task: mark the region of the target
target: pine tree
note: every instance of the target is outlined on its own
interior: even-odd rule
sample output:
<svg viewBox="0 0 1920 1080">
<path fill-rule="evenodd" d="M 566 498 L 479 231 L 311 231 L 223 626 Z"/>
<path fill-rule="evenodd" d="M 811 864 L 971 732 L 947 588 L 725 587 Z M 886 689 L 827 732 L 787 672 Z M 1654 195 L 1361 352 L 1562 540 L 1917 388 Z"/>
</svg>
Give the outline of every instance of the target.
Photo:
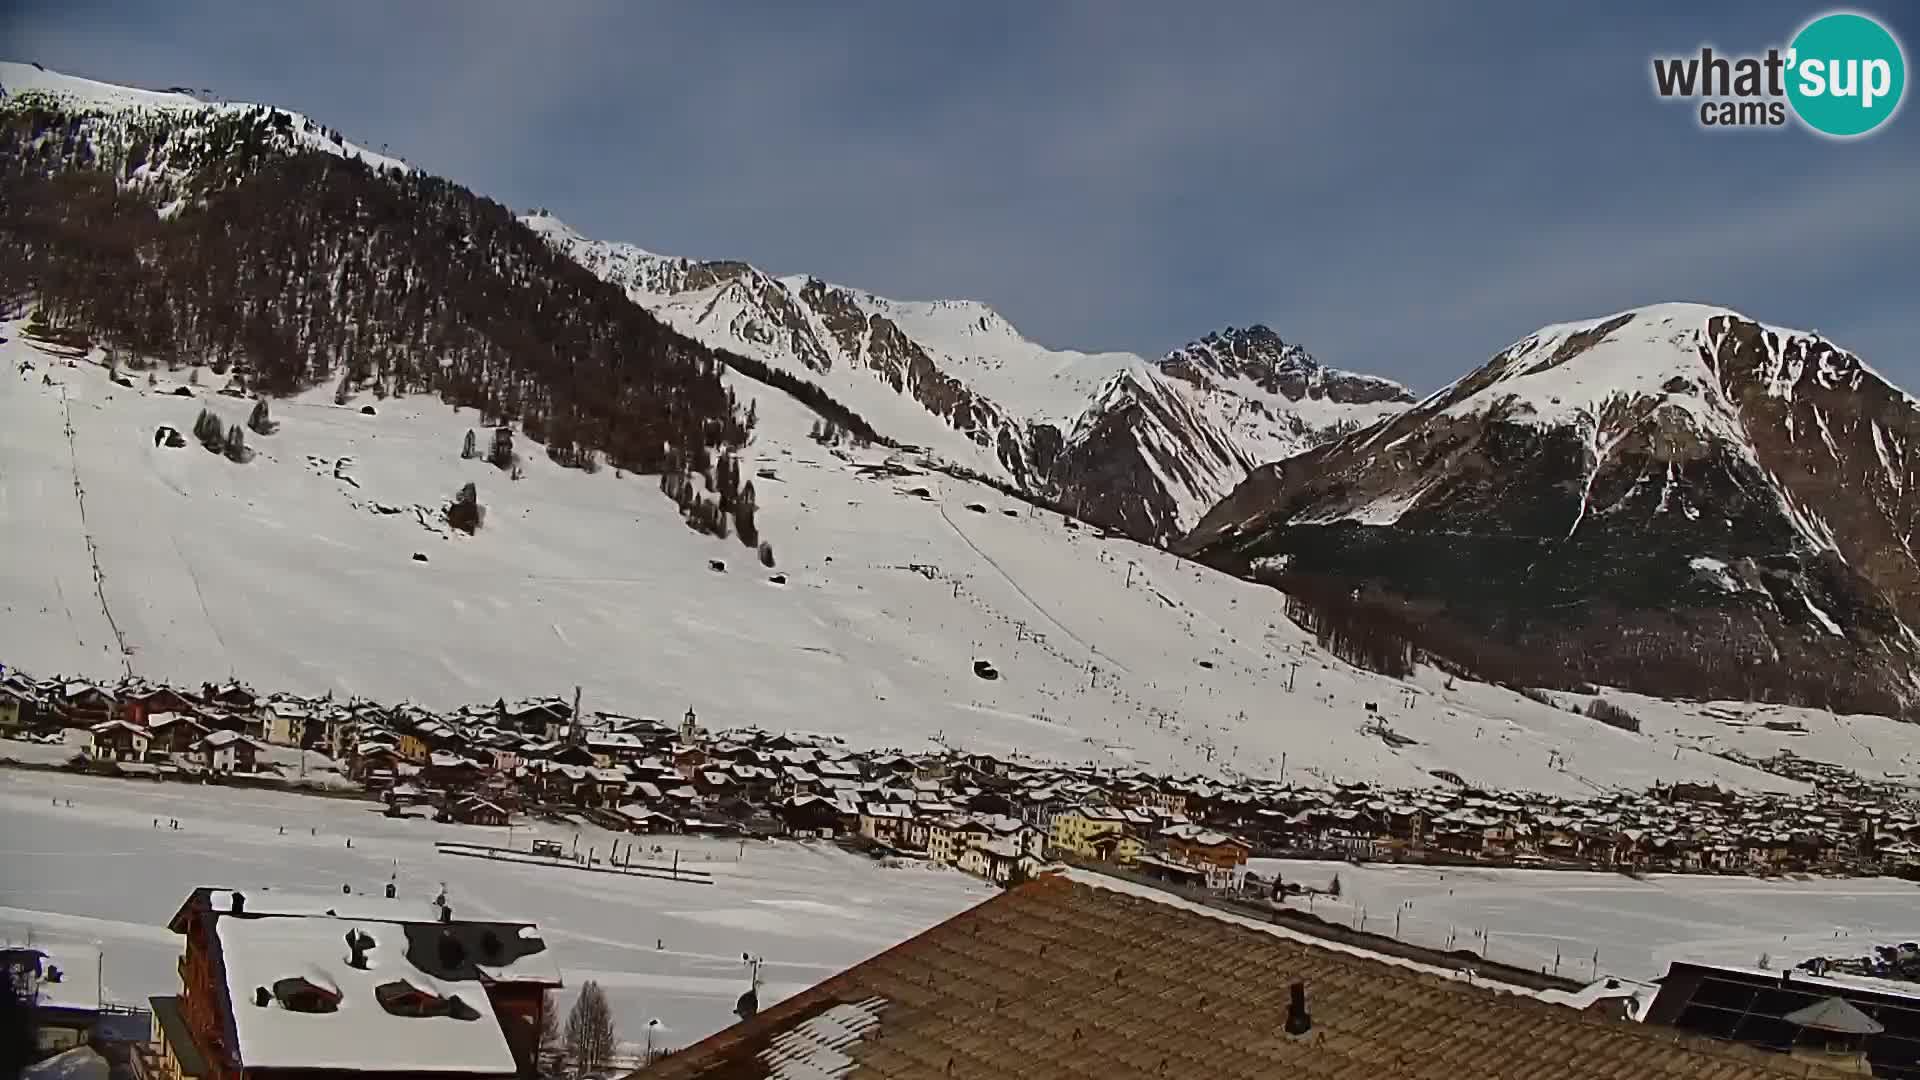
<svg viewBox="0 0 1920 1080">
<path fill-rule="evenodd" d="M 478 456 L 476 434 L 474 430 L 469 429 L 465 436 L 461 456 L 462 460 L 472 460 Z"/>
<path fill-rule="evenodd" d="M 766 567 L 771 568 L 775 566 L 774 550 L 770 542 L 763 540 L 758 543 L 757 552 L 761 564 Z"/>
<path fill-rule="evenodd" d="M 501 426 L 495 430 L 492 446 L 488 458 L 489 463 L 502 470 L 509 470 L 515 467 L 515 453 L 513 445 L 513 433 L 511 427 Z"/>
<path fill-rule="evenodd" d="M 264 397 L 256 402 L 246 426 L 259 435 L 272 435 L 277 429 L 278 425 L 271 419 L 268 402 Z"/>
<path fill-rule="evenodd" d="M 758 507 L 753 484 L 749 480 L 739 492 L 733 504 L 733 513 L 735 530 L 744 546 L 754 547 L 760 542 L 754 515 Z"/>
<path fill-rule="evenodd" d="M 595 981 L 587 980 L 567 1017 L 563 1038 L 566 1054 L 575 1076 L 598 1074 L 610 1064 L 617 1045 L 616 1033 L 610 1009 L 604 994 Z"/>
<path fill-rule="evenodd" d="M 245 445 L 244 430 L 238 423 L 229 426 L 226 436 L 225 445 L 225 455 L 231 460 L 237 463 L 245 463 L 250 459 L 250 453 Z"/>
<path fill-rule="evenodd" d="M 445 510 L 445 514 L 448 524 L 453 528 L 471 535 L 475 533 L 484 521 L 484 510 L 478 503 L 476 484 L 469 482 L 462 487 Z"/>
<path fill-rule="evenodd" d="M 215 453 L 225 453 L 228 438 L 225 424 L 209 409 L 203 407 L 192 429 L 196 439 L 208 450 Z"/>
</svg>

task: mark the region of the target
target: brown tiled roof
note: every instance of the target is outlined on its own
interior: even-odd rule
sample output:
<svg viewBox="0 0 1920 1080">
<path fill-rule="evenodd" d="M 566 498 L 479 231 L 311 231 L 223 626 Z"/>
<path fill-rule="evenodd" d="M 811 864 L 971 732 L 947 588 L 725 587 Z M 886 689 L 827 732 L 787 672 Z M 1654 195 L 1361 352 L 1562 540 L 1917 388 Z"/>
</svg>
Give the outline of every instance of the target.
<svg viewBox="0 0 1920 1080">
<path fill-rule="evenodd" d="M 1704 1041 L 1309 944 L 1189 910 L 1058 876 L 1046 876 L 995 897 L 925 933 L 636 1074 L 641 1080 L 774 1080 L 839 1078 L 889 1080 L 1074 1080 L 1314 1078 L 1321 1080 L 1679 1080 L 1754 1080 L 1828 1075 L 1783 1057 Z M 1303 981 L 1313 1028 L 1298 1039 L 1284 1033 L 1290 983 Z"/>
</svg>

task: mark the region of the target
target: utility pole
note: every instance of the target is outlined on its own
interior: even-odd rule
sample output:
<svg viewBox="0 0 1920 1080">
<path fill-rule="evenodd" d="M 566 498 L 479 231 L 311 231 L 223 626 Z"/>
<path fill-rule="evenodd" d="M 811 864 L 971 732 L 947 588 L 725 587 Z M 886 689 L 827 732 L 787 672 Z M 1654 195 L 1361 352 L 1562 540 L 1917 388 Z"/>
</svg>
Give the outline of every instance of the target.
<svg viewBox="0 0 1920 1080">
<path fill-rule="evenodd" d="M 584 737 L 582 726 L 583 720 L 580 712 L 581 698 L 581 686 L 575 685 L 571 718 L 573 723 L 574 741 L 576 745 L 583 741 Z"/>
</svg>

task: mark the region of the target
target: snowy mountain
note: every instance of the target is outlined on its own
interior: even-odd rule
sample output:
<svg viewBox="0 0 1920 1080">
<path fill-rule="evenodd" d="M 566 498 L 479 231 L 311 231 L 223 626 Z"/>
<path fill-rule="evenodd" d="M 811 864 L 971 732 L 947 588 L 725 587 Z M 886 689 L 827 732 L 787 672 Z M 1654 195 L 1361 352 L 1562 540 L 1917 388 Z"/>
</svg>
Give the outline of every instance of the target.
<svg viewBox="0 0 1920 1080">
<path fill-rule="evenodd" d="M 190 684 L 237 676 L 260 688 L 416 701 L 434 707 L 584 689 L 586 707 L 673 718 L 693 706 L 704 724 L 837 733 L 856 745 L 921 748 L 935 741 L 986 752 L 1210 774 L 1233 772 L 1311 782 L 1364 779 L 1413 786 L 1466 782 L 1574 794 L 1680 778 L 1769 791 L 1802 786 L 1719 755 L 1769 756 L 1786 748 L 1871 775 L 1910 775 L 1920 761 L 1920 728 L 1879 718 L 1738 705 L 1692 706 L 1608 693 L 1643 721 L 1638 735 L 1484 684 L 1423 669 L 1405 683 L 1342 664 L 1278 611 L 1270 590 L 1037 510 L 981 484 L 926 472 L 888 448 L 825 447 L 808 437 L 814 412 L 735 373 L 725 377 L 761 417 L 739 458 L 759 490 L 759 529 L 777 557 L 770 569 L 735 541 L 689 531 L 651 478 L 567 468 L 530 451 L 519 481 L 461 450 L 478 417 L 427 395 L 336 401 L 329 386 L 273 403 L 274 433 L 250 436 L 248 463 L 155 437 L 162 426 L 186 430 L 202 407 L 237 423 L 252 403 L 217 392 L 225 380 L 204 366 L 115 381 L 99 349 L 83 357 L 29 339 L 18 322 L 0 328 L 0 595 L 0 663 L 27 671 L 107 678 L 132 673 Z M 485 521 L 471 537 L 448 528 L 443 507 L 465 483 L 474 483 Z M 974 674 L 983 658 L 1000 677 Z"/>
<path fill-rule="evenodd" d="M 909 304 L 736 263 L 690 262 L 580 238 L 551 219 L 524 221 L 458 185 L 377 159 L 277 108 L 159 102 L 72 79 L 52 87 L 14 66 L 0 73 L 0 448 L 0 663 L 33 671 L 197 681 L 237 675 L 265 688 L 456 704 L 583 688 L 609 708 L 677 715 L 690 704 L 715 724 L 832 731 L 868 745 L 946 743 L 998 752 L 1192 771 L 1525 787 L 1570 793 L 1684 778 L 1771 789 L 1797 784 L 1725 757 L 1796 749 L 1876 775 L 1911 771 L 1915 728 L 1869 717 L 1675 704 L 1608 692 L 1643 721 L 1636 735 L 1580 714 L 1592 692 L 1548 704 L 1421 667 L 1404 682 L 1347 666 L 1279 612 L 1271 592 L 1034 506 L 1049 501 L 1132 536 L 1160 539 L 1195 523 L 1218 497 L 1280 475 L 1246 470 L 1332 435 L 1347 449 L 1406 406 L 1396 385 L 1325 369 L 1262 327 L 1216 333 L 1162 360 L 1048 351 L 978 304 Z M 750 477 L 762 555 L 715 504 L 737 477 Z M 1520 379 L 1566 343 L 1543 343 L 1483 380 Z M 1839 413 L 1795 407 L 1780 421 L 1809 440 Z M 1604 478 L 1577 532 L 1586 538 L 1615 515 Z M 1795 511 L 1841 534 L 1868 527 L 1820 504 Z M 1776 381 L 1798 380 L 1814 349 L 1782 349 Z M 203 425 L 228 429 L 221 453 L 174 435 Z M 1875 446 L 1905 461 L 1892 403 Z M 1854 634 L 1857 610 L 1820 595 L 1819 608 Z M 260 396 L 272 398 L 272 423 L 241 428 Z M 880 438 L 815 438 L 823 425 Z"/>
<path fill-rule="evenodd" d="M 363 148 L 299 113 L 270 106 L 206 99 L 182 88 L 155 91 L 110 84 L 50 71 L 39 65 L 0 61 L 0 100 L 8 111 L 37 113 L 41 121 L 36 134 L 44 141 L 55 137 L 63 143 L 87 142 L 93 154 L 122 166 L 128 187 L 162 195 L 172 193 L 183 179 L 217 165 L 211 158 L 228 152 L 227 131 L 265 119 L 248 149 L 252 152 L 319 152 L 361 162 L 376 170 L 410 173 L 416 171 L 403 160 Z"/>
<path fill-rule="evenodd" d="M 1729 310 L 1676 303 L 1541 329 L 1407 412 L 1256 472 L 1178 545 L 1215 565 L 1278 580 L 1328 579 L 1377 591 L 1381 603 L 1418 614 L 1433 646 L 1481 664 L 1500 656 L 1536 679 L 1590 679 L 1664 693 L 1739 695 L 1901 713 L 1915 701 L 1920 642 L 1909 628 L 1920 620 L 1920 563 L 1913 551 L 1920 407 L 1854 356 L 1814 334 L 1767 326 Z"/>
<path fill-rule="evenodd" d="M 1089 522 L 1156 543 L 1182 533 L 1258 464 L 1279 459 L 1402 408 L 1414 399 L 1398 383 L 1327 369 L 1262 326 L 1210 335 L 1153 363 L 1128 353 L 1088 353 L 1049 349 L 1025 338 L 991 307 L 972 301 L 904 302 L 806 277 L 775 277 L 741 261 L 692 261 L 589 238 L 545 212 L 521 219 L 561 250 L 687 335 L 715 348 L 748 355 L 809 380 L 895 438 L 1043 498 Z"/>
</svg>

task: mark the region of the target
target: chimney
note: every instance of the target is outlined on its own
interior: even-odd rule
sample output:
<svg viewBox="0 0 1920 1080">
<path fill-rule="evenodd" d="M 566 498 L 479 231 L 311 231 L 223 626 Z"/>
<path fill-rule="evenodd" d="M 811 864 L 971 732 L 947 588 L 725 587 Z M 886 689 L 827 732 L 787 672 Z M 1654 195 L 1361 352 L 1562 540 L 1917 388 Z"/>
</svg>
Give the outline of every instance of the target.
<svg viewBox="0 0 1920 1080">
<path fill-rule="evenodd" d="M 1303 982 L 1295 981 L 1290 988 L 1290 1001 L 1284 1028 L 1287 1034 L 1294 1036 L 1302 1036 L 1312 1028 L 1312 1020 L 1307 1008 L 1305 986 Z"/>
<path fill-rule="evenodd" d="M 388 899 L 394 899 L 396 896 L 396 884 L 390 881 L 385 888 L 385 897 Z"/>
<path fill-rule="evenodd" d="M 364 970 L 368 967 L 366 953 L 372 944 L 370 937 L 355 928 L 349 930 L 345 937 L 350 951 L 348 961 L 349 966 L 358 969 Z"/>
<path fill-rule="evenodd" d="M 243 915 L 245 912 L 245 900 L 244 893 L 236 891 L 232 893 L 232 898 L 230 912 L 235 915 Z"/>
</svg>

